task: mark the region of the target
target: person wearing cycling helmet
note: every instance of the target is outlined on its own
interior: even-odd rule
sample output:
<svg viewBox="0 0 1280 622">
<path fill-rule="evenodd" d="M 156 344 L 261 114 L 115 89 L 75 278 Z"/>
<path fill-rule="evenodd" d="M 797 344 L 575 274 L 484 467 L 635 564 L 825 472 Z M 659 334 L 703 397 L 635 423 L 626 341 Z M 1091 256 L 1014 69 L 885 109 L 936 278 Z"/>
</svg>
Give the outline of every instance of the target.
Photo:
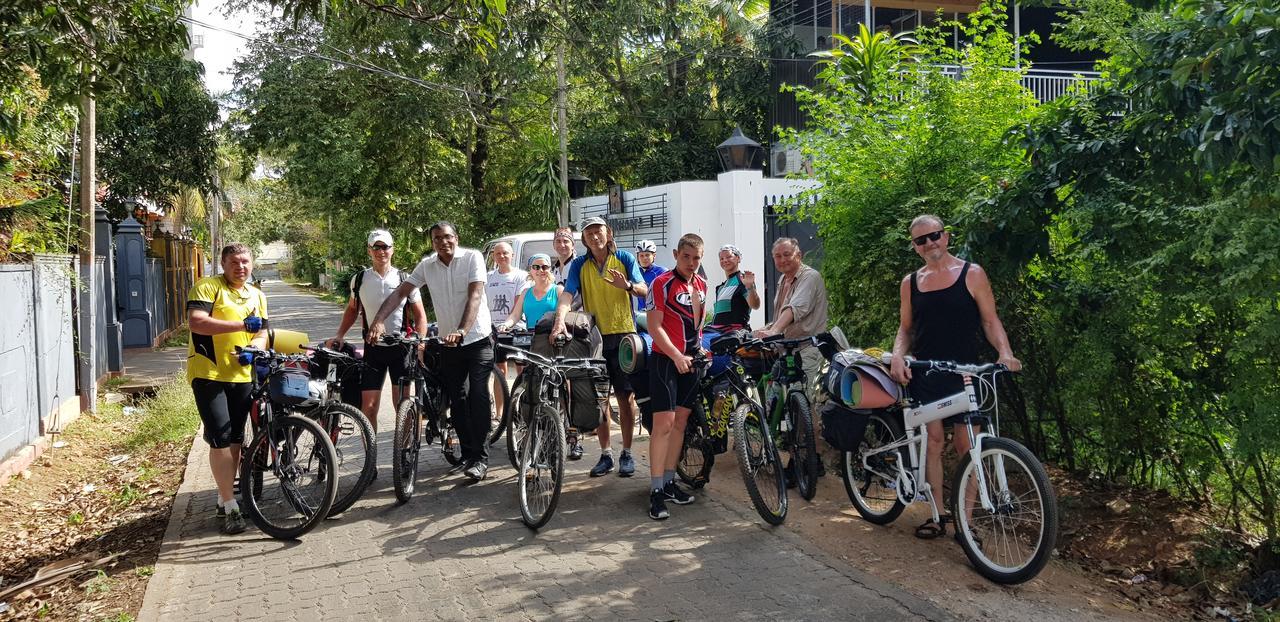
<svg viewBox="0 0 1280 622">
<path fill-rule="evenodd" d="M 636 247 L 636 257 L 640 265 L 641 274 L 647 286 L 652 284 L 655 278 L 667 270 L 654 264 L 657 248 L 655 243 L 650 240 L 641 240 Z M 635 302 L 637 312 L 641 313 L 645 312 L 645 299 L 637 298 Z"/>
<path fill-rule="evenodd" d="M 199 415 L 204 425 L 204 439 L 210 447 L 209 462 L 218 492 L 217 515 L 224 517 L 223 532 L 229 534 L 244 532 L 246 524 L 233 493 L 235 474 L 239 464 L 245 426 L 251 404 L 253 367 L 237 356 L 236 346 L 267 347 L 267 305 L 265 295 L 250 283 L 253 258 L 247 245 L 235 243 L 222 248 L 220 259 L 222 274 L 200 279 L 190 289 L 186 308 L 191 335 L 188 349 L 187 370 Z"/>
</svg>

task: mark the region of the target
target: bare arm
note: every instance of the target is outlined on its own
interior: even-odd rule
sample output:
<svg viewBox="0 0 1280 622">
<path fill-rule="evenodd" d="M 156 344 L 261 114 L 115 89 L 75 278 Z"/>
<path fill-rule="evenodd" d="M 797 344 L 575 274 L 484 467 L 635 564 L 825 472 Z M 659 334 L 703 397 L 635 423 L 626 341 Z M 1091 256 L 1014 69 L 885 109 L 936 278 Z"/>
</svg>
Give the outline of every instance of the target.
<svg viewBox="0 0 1280 622">
<path fill-rule="evenodd" d="M 523 312 L 523 305 L 524 295 L 517 295 L 512 310 L 506 319 L 501 323 L 503 327 L 508 328 L 515 325 L 521 317 Z"/>
<path fill-rule="evenodd" d="M 331 345 L 336 345 L 344 340 L 346 333 L 354 323 L 359 314 L 359 310 L 357 301 L 355 297 L 351 296 L 344 310 L 343 316 L 334 338 L 331 341 Z"/>
<path fill-rule="evenodd" d="M 675 346 L 666 333 L 662 325 L 664 313 L 661 309 L 655 308 L 646 312 L 650 335 L 652 336 L 655 352 L 660 352 L 672 360 L 680 374 L 688 373 L 692 359 Z"/>
<path fill-rule="evenodd" d="M 988 277 L 979 265 L 972 264 L 966 276 L 966 285 L 978 306 L 982 329 L 988 341 L 998 354 L 1000 363 L 1004 364 L 1013 371 L 1019 371 L 1022 363 L 1014 357 L 1003 325 L 998 315 L 990 282 Z"/>
<path fill-rule="evenodd" d="M 759 309 L 761 305 L 761 299 L 755 288 L 748 289 L 747 300 L 749 307 L 753 310 Z"/>
<path fill-rule="evenodd" d="M 906 275 L 900 283 L 900 322 L 893 348 L 890 373 L 894 380 L 905 385 L 911 378 L 911 371 L 905 364 L 904 358 L 911 346 L 912 312 L 910 289 L 910 275 Z"/>
<path fill-rule="evenodd" d="M 410 304 L 410 312 L 413 316 L 414 324 L 419 334 L 425 334 L 428 326 L 428 320 L 424 305 L 421 299 Z"/>
</svg>

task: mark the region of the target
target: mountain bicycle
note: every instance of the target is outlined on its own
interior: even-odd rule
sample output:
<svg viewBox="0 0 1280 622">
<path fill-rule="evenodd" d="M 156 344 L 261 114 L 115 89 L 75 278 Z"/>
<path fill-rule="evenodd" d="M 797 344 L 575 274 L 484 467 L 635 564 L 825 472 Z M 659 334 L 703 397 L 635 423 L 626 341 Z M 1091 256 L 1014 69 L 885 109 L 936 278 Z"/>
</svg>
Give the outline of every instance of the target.
<svg viewBox="0 0 1280 622">
<path fill-rule="evenodd" d="M 910 503 L 928 502 L 935 524 L 943 523 L 934 503 L 935 493 L 926 480 L 927 423 L 960 415 L 964 421 L 955 432 L 968 434 L 972 449 L 963 456 L 953 476 L 949 504 L 955 522 L 959 544 L 978 572 L 988 579 L 1001 584 L 1019 584 L 1036 576 L 1047 562 L 1056 543 L 1059 518 L 1055 492 L 1044 468 L 1031 452 L 1015 440 L 999 437 L 997 376 L 1009 370 L 1001 364 L 968 365 L 945 361 L 908 360 L 908 366 L 917 373 L 953 373 L 963 377 L 964 391 L 923 405 L 906 396 L 893 408 L 849 412 L 850 416 L 867 416 L 867 424 L 857 451 L 843 451 L 842 468 L 846 491 L 859 514 L 870 522 L 883 525 L 894 521 Z M 892 357 L 886 353 L 880 360 L 887 365 Z"/>
<path fill-rule="evenodd" d="M 604 359 L 558 357 L 551 359 L 513 346 L 501 345 L 511 352 L 509 359 L 525 366 L 515 384 L 522 389 L 513 393 L 510 421 L 512 431 L 524 430 L 518 437 L 519 445 L 516 456 L 521 516 L 525 525 L 535 530 L 545 525 L 555 513 L 563 482 L 567 429 L 564 423 L 569 419 L 570 395 L 568 372 L 589 371 L 593 382 L 607 382 L 607 372 Z"/>
<path fill-rule="evenodd" d="M 788 453 L 788 477 L 793 480 L 802 498 L 810 501 L 816 493 L 819 464 L 811 405 L 806 389 L 807 379 L 801 363 L 800 350 L 806 347 L 816 347 L 819 341 L 816 337 L 787 338 L 768 338 L 763 341 L 779 355 L 773 357 L 767 372 L 758 379 L 757 387 L 763 401 L 768 423 L 780 450 Z"/>
<path fill-rule="evenodd" d="M 759 354 L 771 349 L 781 339 L 780 335 L 762 339 L 753 337 L 747 331 L 739 331 L 713 340 L 710 345 L 712 355 L 730 356 L 728 367 L 720 377 L 735 403 L 731 418 L 734 435 L 734 449 L 744 483 L 754 507 L 763 520 L 772 525 L 780 525 L 785 519 L 788 508 L 788 497 L 785 472 L 776 441 L 776 427 L 768 422 L 765 409 L 752 393 L 755 389 L 749 370 Z"/>
<path fill-rule="evenodd" d="M 351 354 L 321 345 L 303 348 L 312 353 L 312 378 L 310 384 L 312 400 L 301 405 L 298 413 L 316 421 L 325 430 L 334 446 L 337 455 L 338 491 L 329 515 L 334 516 L 347 510 L 361 497 L 376 475 L 376 434 L 370 422 L 360 409 L 341 400 L 344 384 L 359 383 L 361 369 L 365 364 Z"/>
<path fill-rule="evenodd" d="M 253 380 L 249 418 L 253 432 L 251 440 L 243 446 L 239 473 L 241 501 L 245 514 L 266 534 L 276 539 L 295 539 L 308 532 L 328 516 L 337 494 L 337 455 L 327 432 L 313 420 L 290 411 L 310 398 L 306 357 L 301 355 L 281 355 L 272 351 L 251 347 L 236 347 L 236 354 L 249 353 L 253 359 Z"/>
<path fill-rule="evenodd" d="M 443 340 L 438 337 L 409 336 L 389 334 L 382 337 L 383 343 L 390 345 L 404 345 L 407 351 L 405 376 L 399 380 L 400 401 L 397 406 L 393 442 L 392 465 L 393 485 L 397 502 L 402 504 L 408 502 L 415 490 L 421 446 L 424 441 L 429 445 L 439 442 L 444 459 L 453 467 L 461 463 L 459 440 L 449 420 L 447 398 L 443 380 L 435 370 L 438 365 L 438 348 L 443 347 Z M 420 356 L 418 350 L 419 343 L 426 346 Z M 434 364 L 428 365 L 423 361 L 429 357 Z"/>
</svg>

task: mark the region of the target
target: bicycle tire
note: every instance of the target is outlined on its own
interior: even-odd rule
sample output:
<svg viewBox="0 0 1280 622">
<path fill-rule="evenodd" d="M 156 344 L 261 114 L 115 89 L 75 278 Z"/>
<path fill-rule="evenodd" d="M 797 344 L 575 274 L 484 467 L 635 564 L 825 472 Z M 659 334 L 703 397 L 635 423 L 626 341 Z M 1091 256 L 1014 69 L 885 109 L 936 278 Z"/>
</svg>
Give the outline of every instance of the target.
<svg viewBox="0 0 1280 622">
<path fill-rule="evenodd" d="M 522 520 L 528 528 L 536 530 L 545 525 L 552 517 L 558 504 L 564 477 L 565 445 L 564 415 L 549 405 L 543 405 L 533 417 L 523 442 L 517 476 L 519 502 Z"/>
<path fill-rule="evenodd" d="M 677 474 L 686 485 L 696 489 L 703 488 L 709 481 L 709 477 L 714 464 L 715 456 L 702 423 L 705 419 L 705 410 L 699 403 L 690 415 L 684 433 L 680 455 L 676 467 Z"/>
<path fill-rule="evenodd" d="M 788 393 L 786 416 L 790 417 L 792 426 L 790 450 L 792 455 L 792 463 L 796 471 L 796 485 L 801 497 L 807 501 L 813 499 L 817 492 L 818 459 L 816 442 L 811 410 L 807 396 L 801 390 L 793 390 Z"/>
<path fill-rule="evenodd" d="M 958 540 L 967 557 L 980 574 L 994 582 L 1004 584 L 1018 584 L 1035 578 L 1047 563 L 1056 544 L 1059 519 L 1055 493 L 1046 471 L 1030 450 L 1012 439 L 989 437 L 982 440 L 980 458 L 985 468 L 988 458 L 992 458 L 992 468 L 998 461 L 1004 464 L 1006 483 L 1011 485 L 1016 478 L 1031 488 L 1028 492 L 1016 494 L 1008 490 L 1001 491 L 991 468 L 987 468 L 987 489 L 996 508 L 996 513 L 974 519 L 979 512 L 986 513 L 975 498 L 972 511 L 960 504 L 961 491 L 966 489 L 971 477 L 976 482 L 976 470 L 970 455 L 966 453 L 953 475 L 952 498 Z M 1021 539 L 1031 543 L 1032 550 L 1021 563 L 1013 566 L 1002 565 L 991 558 L 987 551 L 1012 553 Z M 1025 539 L 1018 536 L 1018 523 L 1025 522 L 1029 528 L 1037 523 L 1021 515 L 1024 511 L 1017 506 L 1023 500 L 1035 502 L 1025 513 L 1034 514 L 1037 506 L 1042 517 L 1033 533 L 1024 533 Z M 1009 462 L 1020 465 L 1025 474 L 1016 477 L 1009 473 Z M 984 529 L 988 524 L 999 529 Z"/>
<path fill-rule="evenodd" d="M 494 445 L 501 437 L 507 426 L 507 414 L 510 397 L 510 389 L 507 385 L 506 379 L 495 364 L 491 374 L 493 378 L 490 384 L 496 384 L 498 388 L 497 393 L 492 396 L 492 404 L 493 412 L 491 416 L 491 429 L 486 443 L 490 446 Z M 500 401 L 497 399 L 499 394 L 503 397 Z"/>
<path fill-rule="evenodd" d="M 398 407 L 393 438 L 392 463 L 393 486 L 397 502 L 401 504 L 408 502 L 414 493 L 422 441 L 422 414 L 418 403 L 413 397 L 402 399 Z"/>
<path fill-rule="evenodd" d="M 279 416 L 256 434 L 243 454 L 240 467 L 241 482 L 251 482 L 251 486 L 242 486 L 241 502 L 245 513 L 264 534 L 277 539 L 297 539 L 315 527 L 327 516 L 336 496 L 337 477 L 323 477 L 324 473 L 333 473 L 337 460 L 336 453 L 326 433 L 315 421 L 300 415 Z M 298 514 L 296 518 L 289 518 L 289 514 Z"/>
<path fill-rule="evenodd" d="M 350 508 L 363 494 L 373 480 L 376 468 L 376 438 L 371 424 L 362 412 L 356 407 L 342 402 L 330 401 L 307 413 L 308 417 L 316 420 L 327 433 L 334 446 L 337 457 L 338 489 L 336 498 L 329 512 L 330 517 L 340 514 Z M 337 418 L 336 431 L 331 418 Z"/>
<path fill-rule="evenodd" d="M 507 451 L 507 456 L 511 465 L 515 469 L 519 469 L 518 454 L 520 444 L 527 429 L 528 425 L 525 417 L 521 416 L 519 408 L 504 408 L 504 418 L 508 431 L 506 443 Z M 526 388 L 525 383 L 525 375 L 521 374 L 517 377 L 512 386 L 508 403 L 513 405 L 525 399 Z"/>
<path fill-rule="evenodd" d="M 781 461 L 767 424 L 763 420 L 763 414 L 749 404 L 743 404 L 734 413 L 735 450 L 743 480 L 753 505 L 761 518 L 771 525 L 781 525 L 786 517 L 788 506 L 786 483 Z M 764 496 L 771 491 L 768 498 Z"/>
<path fill-rule="evenodd" d="M 864 520 L 879 525 L 890 524 L 906 509 L 897 492 L 897 477 L 889 480 L 872 472 L 868 472 L 863 465 L 865 455 L 872 450 L 897 442 L 905 437 L 899 430 L 901 426 L 892 418 L 878 412 L 869 414 L 869 420 L 858 450 L 842 452 L 842 477 L 846 493 L 855 509 Z M 896 472 L 897 462 L 903 459 L 902 450 L 871 455 L 867 460 L 873 463 L 876 470 L 887 475 Z M 879 489 L 871 495 L 874 486 Z"/>
<path fill-rule="evenodd" d="M 441 446 L 441 452 L 447 463 L 451 466 L 457 466 L 463 462 L 460 452 L 460 442 L 455 429 L 447 422 L 442 431 L 443 438 Z"/>
</svg>

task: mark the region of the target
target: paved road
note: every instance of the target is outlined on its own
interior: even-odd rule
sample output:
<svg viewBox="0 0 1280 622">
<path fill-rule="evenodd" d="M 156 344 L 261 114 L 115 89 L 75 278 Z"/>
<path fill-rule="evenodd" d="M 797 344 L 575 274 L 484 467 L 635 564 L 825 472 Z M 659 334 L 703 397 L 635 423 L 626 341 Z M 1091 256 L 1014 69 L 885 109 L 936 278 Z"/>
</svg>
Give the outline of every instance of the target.
<svg viewBox="0 0 1280 622">
<path fill-rule="evenodd" d="M 388 464 L 391 416 L 385 399 L 380 442 L 381 477 L 352 509 L 293 543 L 268 539 L 252 528 L 238 537 L 220 536 L 214 516 L 215 496 L 204 443 L 195 442 L 140 617 L 144 620 L 286 620 L 345 619 L 408 620 L 505 619 L 742 620 L 810 619 L 941 620 L 950 616 L 917 597 L 856 571 L 805 542 L 785 528 L 768 530 L 748 507 L 716 499 L 716 487 L 742 485 L 734 471 L 717 469 L 711 485 L 692 506 L 672 507 L 672 519 L 658 523 L 647 519 L 647 480 L 587 477 L 595 452 L 589 442 L 587 459 L 572 463 L 556 517 L 537 534 L 520 523 L 513 469 L 497 456 L 487 481 L 469 485 L 461 475 L 450 475 L 438 451 L 427 450 L 416 497 L 403 506 L 395 505 Z M 338 320 L 336 308 L 279 282 L 266 284 L 273 325 L 309 331 L 314 340 L 331 334 Z M 648 472 L 644 444 L 636 443 L 641 472 Z"/>
</svg>

